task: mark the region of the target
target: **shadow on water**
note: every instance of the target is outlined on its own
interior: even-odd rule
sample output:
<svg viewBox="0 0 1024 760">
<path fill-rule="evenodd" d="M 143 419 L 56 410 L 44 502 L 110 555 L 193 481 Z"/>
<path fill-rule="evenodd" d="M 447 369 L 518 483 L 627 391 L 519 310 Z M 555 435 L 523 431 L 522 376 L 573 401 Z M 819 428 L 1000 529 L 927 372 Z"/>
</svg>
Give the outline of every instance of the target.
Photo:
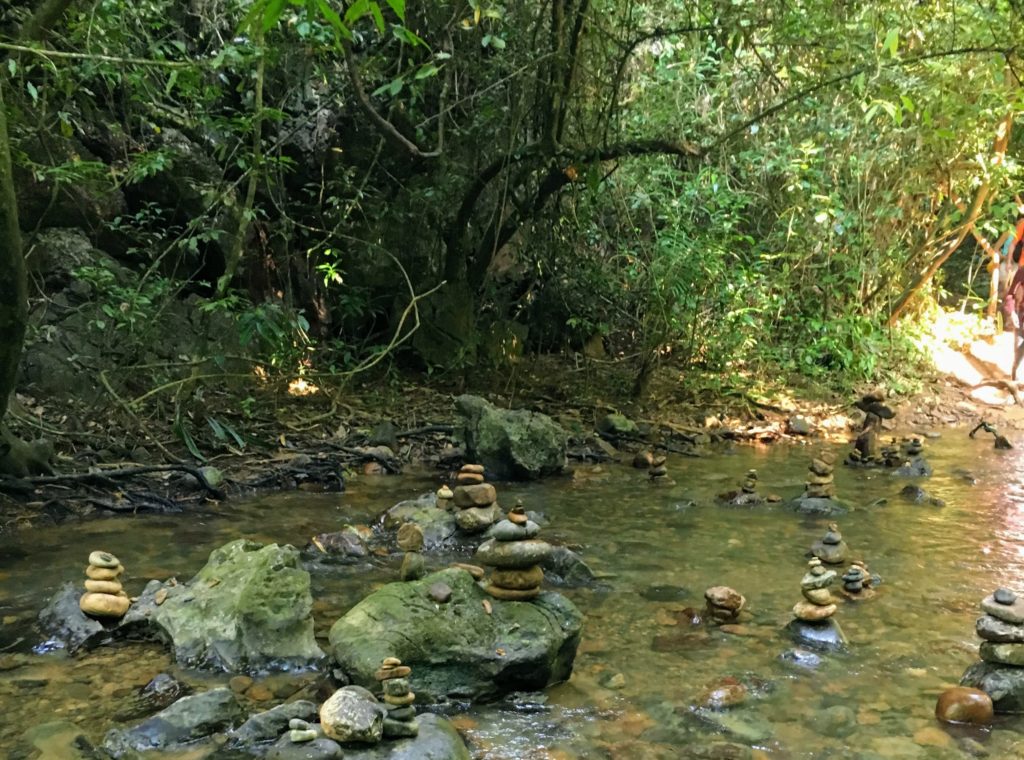
<svg viewBox="0 0 1024 760">
<path fill-rule="evenodd" d="M 544 538 L 575 546 L 606 581 L 600 588 L 565 591 L 588 616 L 572 680 L 541 695 L 522 695 L 495 705 L 476 707 L 455 719 L 483 758 L 665 758 L 710 751 L 713 744 L 746 745 L 777 757 L 951 758 L 968 756 L 961 734 L 941 728 L 933 718 L 935 699 L 978 656 L 974 627 L 980 597 L 1001 585 L 1024 590 L 1024 451 L 997 452 L 961 433 L 949 433 L 926 450 L 936 475 L 920 481 L 904 481 L 884 473 L 836 467 L 838 498 L 857 508 L 838 520 L 853 557 L 861 557 L 885 580 L 875 600 L 841 605 L 837 615 L 850 641 L 849 653 L 823 656 L 817 667 L 805 668 L 779 656 L 793 646 L 782 630 L 799 598 L 806 551 L 822 534 L 828 519 L 801 517 L 781 505 L 748 509 L 719 506 L 714 494 L 734 488 L 749 467 L 760 471 L 760 490 L 791 497 L 800 491 L 812 447 L 737 448 L 700 459 L 670 459 L 671 485 L 651 486 L 645 474 L 624 466 L 581 468 L 574 477 L 531 484 L 499 485 L 500 499 L 507 504 L 517 498 L 548 517 Z M 9 671 L 0 659 L 0 748 L 13 746 L 22 732 L 46 714 L 78 722 L 92 740 L 101 738 L 123 698 L 158 672 L 167 671 L 203 688 L 227 677 L 179 670 L 156 645 L 125 645 L 76 657 L 28 654 L 39 640 L 31 622 L 50 594 L 65 580 L 80 581 L 89 549 L 102 547 L 119 555 L 129 572 L 128 592 L 138 592 L 147 578 L 191 577 L 214 548 L 237 537 L 304 545 L 313 534 L 367 521 L 395 502 L 438 487 L 436 478 L 410 477 L 359 480 L 342 495 L 287 494 L 218 507 L 203 514 L 106 519 L 22 532 L 0 541 L 0 651 L 24 653 Z M 316 631 L 324 637 L 334 619 L 377 585 L 395 579 L 400 556 L 314 571 Z M 705 587 L 725 584 L 747 596 L 751 617 L 728 631 L 691 625 L 692 608 L 702 608 Z M 990 731 L 969 735 L 995 758 L 1024 757 L 1024 718 L 1004 718 Z M 749 690 L 745 702 L 722 713 L 697 710 L 704 689 L 729 676 Z M 907 482 L 919 482 L 943 507 L 909 503 L 897 495 Z"/>
</svg>

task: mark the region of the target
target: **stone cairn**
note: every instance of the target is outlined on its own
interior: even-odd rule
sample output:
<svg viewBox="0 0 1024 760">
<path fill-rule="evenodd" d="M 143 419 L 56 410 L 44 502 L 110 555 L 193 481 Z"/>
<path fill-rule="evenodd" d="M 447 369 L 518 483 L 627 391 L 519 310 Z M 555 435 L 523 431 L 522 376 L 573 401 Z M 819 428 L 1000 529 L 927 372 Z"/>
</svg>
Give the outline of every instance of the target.
<svg viewBox="0 0 1024 760">
<path fill-rule="evenodd" d="M 824 536 L 812 545 L 810 553 L 824 563 L 838 565 L 844 562 L 849 550 L 848 546 L 843 539 L 837 523 L 830 523 Z"/>
<path fill-rule="evenodd" d="M 830 499 L 835 497 L 834 474 L 834 466 L 836 458 L 832 452 L 823 452 L 817 457 L 813 458 L 809 470 L 809 475 L 805 485 L 804 498 L 811 498 Z"/>
<path fill-rule="evenodd" d="M 844 596 L 852 600 L 867 599 L 875 596 L 874 580 L 864 560 L 852 560 L 851 565 L 841 577 L 843 585 L 842 592 Z"/>
<path fill-rule="evenodd" d="M 652 457 L 651 466 L 648 472 L 651 483 L 666 482 L 668 475 L 666 464 L 667 458 L 664 456 Z"/>
<path fill-rule="evenodd" d="M 735 622 L 739 617 L 746 604 L 745 597 L 730 587 L 722 586 L 716 586 L 707 589 L 704 594 L 708 612 L 712 619 L 720 623 L 728 623 Z"/>
<path fill-rule="evenodd" d="M 743 494 L 752 495 L 756 495 L 758 480 L 758 474 L 756 469 L 750 469 L 747 472 L 741 485 L 741 490 Z"/>
<path fill-rule="evenodd" d="M 439 509 L 448 510 L 451 508 L 452 500 L 454 496 L 453 492 L 446 483 L 440 487 L 436 493 L 437 500 L 436 504 Z"/>
<path fill-rule="evenodd" d="M 406 522 L 399 527 L 397 535 L 397 542 L 400 549 L 405 552 L 400 571 L 400 578 L 404 581 L 413 581 L 422 578 L 426 573 L 426 567 L 422 552 L 424 544 L 424 535 L 422 529 L 414 523 Z"/>
<path fill-rule="evenodd" d="M 95 618 L 120 619 L 126 614 L 130 606 L 130 602 L 119 581 L 124 569 L 119 560 L 112 554 L 102 551 L 93 551 L 89 556 L 89 564 L 86 570 L 85 592 L 80 599 L 79 606 L 83 613 Z"/>
<path fill-rule="evenodd" d="M 456 516 L 456 523 L 460 529 L 467 533 L 480 533 L 490 527 L 501 515 L 497 503 L 496 488 L 484 480 L 484 466 L 477 464 L 464 464 L 457 476 L 456 486 L 452 491 L 454 504 L 458 509 Z"/>
<path fill-rule="evenodd" d="M 521 504 L 508 511 L 506 519 L 500 521 L 490 531 L 491 538 L 478 547 L 475 559 L 482 565 L 493 569 L 484 588 L 487 593 L 500 600 L 513 601 L 531 600 L 539 595 L 544 574 L 540 565 L 550 556 L 552 550 L 550 544 L 536 538 L 540 527 L 529 518 Z"/>
<path fill-rule="evenodd" d="M 825 621 L 832 617 L 837 610 L 836 601 L 832 596 L 829 588 L 836 578 L 836 572 L 828 569 L 823 565 L 821 560 L 816 557 L 808 561 L 808 571 L 804 576 L 801 582 L 801 588 L 804 600 L 797 603 L 793 608 L 794 617 L 798 620 L 804 622 L 817 623 Z"/>
<path fill-rule="evenodd" d="M 853 405 L 865 413 L 865 420 L 862 430 L 855 442 L 854 448 L 846 459 L 846 463 L 852 465 L 876 465 L 884 462 L 884 454 L 879 452 L 879 432 L 882 428 L 882 419 L 892 419 L 895 415 L 891 408 L 884 404 L 885 396 L 884 391 L 876 390 L 864 396 Z"/>
<path fill-rule="evenodd" d="M 905 456 L 910 457 L 916 457 L 922 455 L 924 448 L 923 440 L 920 437 L 914 436 L 905 440 L 902 446 L 902 449 Z"/>
<path fill-rule="evenodd" d="M 414 705 L 415 695 L 410 688 L 409 677 L 411 673 L 411 668 L 402 664 L 397 657 L 384 658 L 380 669 L 375 673 L 375 677 L 381 684 L 383 691 L 383 699 L 387 707 L 387 715 L 384 719 L 383 728 L 383 738 L 401 738 L 417 736 L 419 728 Z"/>
</svg>

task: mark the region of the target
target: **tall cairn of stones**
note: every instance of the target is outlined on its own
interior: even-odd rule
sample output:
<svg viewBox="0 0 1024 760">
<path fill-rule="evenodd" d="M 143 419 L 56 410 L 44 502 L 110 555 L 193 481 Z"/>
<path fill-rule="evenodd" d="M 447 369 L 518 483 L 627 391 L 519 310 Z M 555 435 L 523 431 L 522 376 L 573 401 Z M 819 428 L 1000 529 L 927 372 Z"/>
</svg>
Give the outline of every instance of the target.
<svg viewBox="0 0 1024 760">
<path fill-rule="evenodd" d="M 835 455 L 830 452 L 823 452 L 817 457 L 813 458 L 809 470 L 809 474 L 805 486 L 804 498 L 831 499 L 835 497 L 834 475 Z"/>
<path fill-rule="evenodd" d="M 119 580 L 125 569 L 115 556 L 103 551 L 93 551 L 89 556 L 89 564 L 86 570 L 85 592 L 80 599 L 79 606 L 84 613 L 94 618 L 105 619 L 120 619 L 126 614 L 130 606 L 130 602 Z"/>
<path fill-rule="evenodd" d="M 508 512 L 507 518 L 497 523 L 490 531 L 491 538 L 479 546 L 476 553 L 476 560 L 482 565 L 493 568 L 490 577 L 484 588 L 487 593 L 498 599 L 509 601 L 524 601 L 533 599 L 541 593 L 540 586 L 544 576 L 541 564 L 550 556 L 552 549 L 550 545 L 536 537 L 540 527 L 528 517 L 523 507 L 518 505 Z"/>
<path fill-rule="evenodd" d="M 465 464 L 456 477 L 456 486 L 452 491 L 452 500 L 457 510 L 455 517 L 457 526 L 464 532 L 473 534 L 484 532 L 501 517 L 501 511 L 497 504 L 496 488 L 484 480 L 484 466 L 476 464 Z"/>
<path fill-rule="evenodd" d="M 794 620 L 789 623 L 788 629 L 797 643 L 813 648 L 828 650 L 835 650 L 844 648 L 846 644 L 845 636 L 833 616 L 837 610 L 836 601 L 829 590 L 836 579 L 837 573 L 823 565 L 821 560 L 816 557 L 808 561 L 807 571 L 801 581 L 801 591 L 804 599 L 796 604 L 793 609 Z"/>
<path fill-rule="evenodd" d="M 985 692 L 992 698 L 995 713 L 1024 713 L 1024 599 L 1008 589 L 1000 588 L 982 600 L 981 609 L 984 614 L 976 621 L 976 632 L 983 641 L 978 650 L 982 661 L 970 666 L 961 678 L 961 685 L 975 688 Z"/>
</svg>

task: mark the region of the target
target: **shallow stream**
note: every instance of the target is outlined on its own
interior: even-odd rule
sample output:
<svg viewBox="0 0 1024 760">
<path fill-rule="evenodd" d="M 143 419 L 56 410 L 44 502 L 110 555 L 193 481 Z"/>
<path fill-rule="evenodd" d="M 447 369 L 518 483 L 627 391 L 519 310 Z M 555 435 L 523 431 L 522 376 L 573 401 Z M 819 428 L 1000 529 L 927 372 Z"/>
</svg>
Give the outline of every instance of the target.
<svg viewBox="0 0 1024 760">
<path fill-rule="evenodd" d="M 956 758 L 987 751 L 992 758 L 1024 758 L 1024 718 L 1001 718 L 987 731 L 946 730 L 932 716 L 937 695 L 978 658 L 974 626 L 980 599 L 999 585 L 1024 591 L 1024 450 L 1003 452 L 954 430 L 929 443 L 926 453 L 937 474 L 919 483 L 947 504 L 943 507 L 909 504 L 897 495 L 909 481 L 884 473 L 836 467 L 838 499 L 858 508 L 838 520 L 853 557 L 862 557 L 884 580 L 876 599 L 841 605 L 837 617 L 850 641 L 850 653 L 824 656 L 816 668 L 801 668 L 779 657 L 794 646 L 783 630 L 799 594 L 806 550 L 823 534 L 827 519 L 801 517 L 781 505 L 746 509 L 719 506 L 714 495 L 735 488 L 747 468 L 760 471 L 760 490 L 789 498 L 800 492 L 813 446 L 735 447 L 698 459 L 669 459 L 673 485 L 650 485 L 645 474 L 625 466 L 578 467 L 574 476 L 531 484 L 497 484 L 502 504 L 519 499 L 548 518 L 542 537 L 574 546 L 604 579 L 597 588 L 564 590 L 586 614 L 584 636 L 570 682 L 536 694 L 454 715 L 477 756 L 490 759 L 715 757 L 842 758 Z M 238 537 L 304 546 L 312 535 L 368 521 L 396 502 L 436 488 L 442 481 L 432 474 L 354 480 L 345 494 L 290 494 L 221 505 L 212 511 L 190 515 L 118 517 L 23 531 L 0 539 L 0 757 L 25 757 L 23 731 L 46 720 L 69 719 L 98 743 L 134 690 L 164 670 L 202 688 L 228 681 L 226 676 L 180 670 L 159 645 L 124 644 L 69 658 L 60 652 L 40 653 L 33 618 L 63 581 L 80 582 L 89 549 L 102 548 L 118 554 L 128 571 L 128 593 L 139 593 L 147 578 L 192 577 L 215 547 Z M 313 573 L 317 634 L 325 638 L 332 621 L 376 586 L 396 578 L 401 555 Z M 752 616 L 730 632 L 688 624 L 685 607 L 702 608 L 704 588 L 724 583 L 746 595 Z M 725 712 L 721 727 L 700 720 L 690 711 L 707 685 L 730 675 L 752 687 L 746 702 Z M 724 742 L 758 749 L 716 748 L 740 754 L 707 754 Z M 198 749 L 187 757 L 201 758 L 210 750 Z"/>
</svg>

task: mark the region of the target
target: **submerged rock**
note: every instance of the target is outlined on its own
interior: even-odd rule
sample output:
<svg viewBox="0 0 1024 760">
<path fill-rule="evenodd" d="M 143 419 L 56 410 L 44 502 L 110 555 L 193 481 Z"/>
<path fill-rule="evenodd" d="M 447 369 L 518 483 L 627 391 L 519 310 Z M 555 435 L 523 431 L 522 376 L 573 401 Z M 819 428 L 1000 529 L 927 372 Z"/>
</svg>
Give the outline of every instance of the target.
<svg viewBox="0 0 1024 760">
<path fill-rule="evenodd" d="M 382 528 L 388 531 L 398 530 L 402 524 L 411 523 L 422 529 L 424 539 L 423 548 L 426 552 L 440 550 L 451 544 L 457 537 L 458 532 L 455 515 L 447 510 L 438 508 L 436 493 L 430 492 L 413 499 L 400 502 L 388 509 L 378 520 Z"/>
<path fill-rule="evenodd" d="M 135 719 L 151 714 L 168 706 L 179 699 L 190 694 L 192 690 L 189 686 L 166 673 L 160 673 L 134 694 L 130 702 L 118 710 L 114 717 L 119 721 L 126 721 Z"/>
<path fill-rule="evenodd" d="M 976 688 L 988 694 L 992 700 L 995 713 L 1024 713 L 1024 668 L 1014 667 L 981 661 L 974 664 L 966 670 L 960 682 L 961 686 Z"/>
<path fill-rule="evenodd" d="M 374 674 L 383 658 L 396 657 L 416 672 L 416 693 L 421 700 L 442 699 L 449 696 L 481 700 L 493 699 L 511 691 L 540 689 L 569 677 L 581 633 L 582 615 L 570 601 L 554 592 L 543 592 L 531 602 L 507 602 L 494 600 L 483 591 L 468 572 L 458 569 L 445 569 L 416 582 L 388 584 L 364 599 L 335 623 L 330 632 L 331 651 L 342 669 L 359 685 L 375 686 Z M 442 581 L 453 591 L 448 604 L 438 605 L 427 595 L 431 586 Z"/>
<path fill-rule="evenodd" d="M 317 716 L 317 706 L 312 702 L 305 700 L 284 703 L 273 708 L 250 716 L 241 726 L 228 733 L 230 743 L 241 745 L 250 745 L 275 740 L 286 730 L 293 719 L 312 720 Z"/>
<path fill-rule="evenodd" d="M 802 496 L 797 498 L 793 501 L 793 506 L 798 513 L 811 515 L 830 516 L 836 516 L 845 514 L 849 511 L 847 507 L 832 498 L 823 498 Z"/>
<path fill-rule="evenodd" d="M 292 741 L 288 734 L 284 734 L 268 751 L 264 760 L 333 760 L 337 758 L 350 757 L 337 742 L 322 736 L 307 742 L 296 743 Z"/>
<path fill-rule="evenodd" d="M 71 582 L 65 583 L 49 601 L 38 617 L 39 624 L 47 638 L 40 647 L 45 650 L 65 649 L 72 654 L 81 649 L 89 649 L 119 640 L 145 640 L 157 637 L 158 632 L 151 624 L 151 617 L 156 608 L 155 595 L 163 586 L 159 581 L 150 581 L 124 617 L 117 619 L 109 619 L 102 622 L 86 615 L 79 606 L 79 600 L 84 592 L 80 586 Z"/>
<path fill-rule="evenodd" d="M 130 729 L 112 729 L 104 739 L 103 748 L 115 758 L 130 757 L 136 752 L 158 749 L 166 750 L 190 743 L 232 727 L 242 721 L 244 713 L 234 693 L 229 688 L 219 688 L 194 696 L 184 697 L 140 724 Z"/>
<path fill-rule="evenodd" d="M 550 555 L 540 564 L 544 571 L 545 580 L 556 585 L 563 585 L 569 587 L 585 586 L 593 583 L 597 580 L 597 576 L 582 557 L 575 552 L 564 546 L 553 546 Z"/>
<path fill-rule="evenodd" d="M 457 410 L 464 418 L 464 437 L 469 458 L 484 465 L 487 471 L 495 480 L 531 480 L 547 475 L 560 473 L 566 466 L 566 446 L 567 436 L 564 430 L 547 415 L 523 410 L 509 410 L 499 409 L 482 398 L 470 395 L 461 395 L 455 401 Z"/>
<path fill-rule="evenodd" d="M 299 567 L 299 552 L 291 546 L 264 545 L 241 538 L 215 550 L 202 570 L 189 583 L 169 588 L 166 600 L 153 612 L 153 621 L 172 644 L 176 659 L 183 664 L 210 666 L 230 671 L 309 666 L 324 656 L 314 640 L 309 573 Z"/>
<path fill-rule="evenodd" d="M 21 738 L 39 753 L 30 756 L 45 760 L 107 760 L 110 756 L 94 747 L 84 735 L 80 727 L 68 721 L 53 721 L 34 726 L 25 732 Z M 12 753 L 9 757 L 22 757 L 23 755 Z"/>
<path fill-rule="evenodd" d="M 810 622 L 794 619 L 786 627 L 795 642 L 808 648 L 823 651 L 840 651 L 845 649 L 848 642 L 838 622 L 831 618 L 818 622 Z"/>
</svg>

